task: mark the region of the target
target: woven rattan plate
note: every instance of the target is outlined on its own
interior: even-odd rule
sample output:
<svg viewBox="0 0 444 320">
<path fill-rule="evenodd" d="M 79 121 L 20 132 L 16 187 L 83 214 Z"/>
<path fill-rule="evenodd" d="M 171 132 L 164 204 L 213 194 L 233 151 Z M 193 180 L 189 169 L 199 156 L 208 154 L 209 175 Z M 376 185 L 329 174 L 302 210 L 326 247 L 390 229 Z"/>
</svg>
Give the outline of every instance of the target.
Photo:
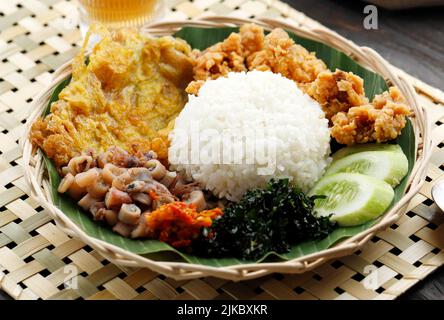
<svg viewBox="0 0 444 320">
<path fill-rule="evenodd" d="M 30 191 L 23 177 L 21 166 L 21 150 L 17 143 L 23 132 L 32 99 L 52 81 L 51 73 L 75 54 L 80 39 L 78 30 L 75 26 L 74 3 L 67 1 L 9 1 L 0 3 L 0 52 L 1 56 L 0 83 L 0 287 L 16 299 L 84 298 L 89 299 L 230 299 L 393 299 L 443 264 L 444 260 L 444 217 L 431 200 L 430 189 L 442 176 L 444 157 L 444 128 L 440 120 L 444 122 L 443 93 L 410 78 L 419 93 L 421 105 L 429 111 L 434 147 L 426 182 L 410 204 L 409 212 L 388 229 L 380 233 L 353 255 L 330 262 L 301 275 L 284 275 L 276 274 L 253 280 L 236 283 L 214 278 L 178 281 L 164 277 L 146 269 L 136 269 L 114 265 L 80 241 L 70 238 L 58 228 L 36 200 L 28 196 Z M 318 24 L 280 2 L 272 1 L 240 1 L 167 1 L 173 10 L 168 13 L 171 19 L 195 18 L 204 15 L 234 15 L 238 17 L 261 17 L 282 18 L 293 24 L 313 26 Z"/>
</svg>

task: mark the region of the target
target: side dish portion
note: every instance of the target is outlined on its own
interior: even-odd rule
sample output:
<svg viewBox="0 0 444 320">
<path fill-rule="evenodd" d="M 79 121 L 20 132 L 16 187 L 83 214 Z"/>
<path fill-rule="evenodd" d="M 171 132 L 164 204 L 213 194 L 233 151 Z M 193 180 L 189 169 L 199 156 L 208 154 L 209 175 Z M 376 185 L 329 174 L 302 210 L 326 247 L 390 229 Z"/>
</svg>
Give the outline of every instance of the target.
<svg viewBox="0 0 444 320">
<path fill-rule="evenodd" d="M 114 147 L 96 156 L 86 154 L 72 158 L 68 165 L 61 170 L 65 175 L 59 186 L 58 190 L 61 194 L 67 192 L 86 211 L 90 212 L 94 220 L 105 222 L 112 227 L 114 231 L 125 237 L 138 238 L 154 238 L 168 243 L 176 247 L 187 247 L 199 234 L 201 228 L 211 226 L 213 219 L 222 214 L 221 209 L 217 208 L 205 210 L 209 205 L 206 201 L 203 193 L 195 183 L 185 183 L 182 177 L 174 172 L 168 171 L 162 163 L 156 159 L 156 154 L 151 152 L 139 157 L 132 156 L 120 148 Z"/>
<path fill-rule="evenodd" d="M 376 149 L 372 151 L 364 151 L 348 155 L 340 159 L 335 160 L 333 164 L 329 167 L 325 174 L 326 176 L 329 175 L 342 172 L 355 173 L 359 173 L 371 176 L 377 178 L 386 182 L 393 187 L 397 186 L 407 173 L 408 169 L 408 161 L 405 155 L 399 146 L 400 145 L 393 145 L 395 147 L 392 151 L 386 148 Z"/>
<path fill-rule="evenodd" d="M 154 38 L 145 37 L 135 31 L 126 29 L 111 33 L 103 29 L 99 30 L 102 40 L 98 42 L 87 59 L 83 48 L 75 58 L 72 65 L 72 79 L 59 95 L 59 100 L 52 104 L 48 115 L 34 124 L 31 133 L 31 138 L 34 143 L 43 149 L 47 156 L 55 161 L 59 167 L 67 164 L 71 158 L 91 148 L 97 153 L 106 151 L 111 146 L 119 146 L 134 154 L 155 150 L 160 159 L 166 159 L 168 146 L 167 135 L 173 125 L 173 121 L 184 105 L 187 99 L 183 89 L 192 78 L 193 59 L 189 45 L 183 40 L 170 37 Z"/>
<path fill-rule="evenodd" d="M 331 134 L 339 143 L 344 144 L 351 145 L 372 142 L 374 141 L 379 143 L 389 141 L 397 138 L 400 134 L 406 123 L 406 117 L 411 114 L 410 109 L 405 105 L 405 101 L 400 92 L 396 87 L 391 87 L 389 91 L 376 96 L 372 102 L 350 108 L 347 112 L 340 112 L 335 115 L 331 119 L 333 123 Z"/>
<path fill-rule="evenodd" d="M 313 195 L 324 196 L 315 200 L 314 211 L 321 216 L 330 215 L 332 221 L 336 222 L 341 226 L 353 226 L 365 223 L 378 217 L 385 212 L 393 200 L 395 187 L 399 185 L 408 172 L 408 160 L 399 145 L 377 144 L 369 144 L 356 147 L 347 147 L 339 150 L 332 156 L 334 160 L 323 176 L 309 193 Z"/>
<path fill-rule="evenodd" d="M 323 177 L 310 192 L 314 195 L 325 196 L 325 198 L 316 199 L 314 206 L 316 213 L 322 216 L 331 216 L 331 220 L 336 222 L 341 226 L 352 226 L 359 225 L 374 219 L 381 215 L 389 206 L 394 196 L 394 192 L 390 185 L 383 181 L 366 175 L 353 173 L 339 173 Z"/>
<path fill-rule="evenodd" d="M 292 245 L 306 241 L 325 238 L 335 227 L 335 222 L 330 222 L 329 216 L 317 216 L 313 214 L 314 202 L 317 196 L 309 197 L 291 185 L 287 179 L 273 180 L 264 188 L 251 190 L 247 192 L 241 201 L 226 208 L 223 215 L 216 219 L 210 227 L 205 228 L 202 236 L 195 245 L 195 249 L 198 253 L 216 257 L 221 256 L 233 255 L 244 259 L 255 260 L 259 259 L 269 252 L 284 253 L 289 251 Z"/>
<path fill-rule="evenodd" d="M 319 73 L 327 69 L 325 63 L 321 60 L 316 58 L 315 54 L 309 52 L 303 47 L 295 43 L 283 29 L 275 29 L 265 37 L 263 28 L 253 24 L 246 24 L 240 27 L 239 33 L 231 33 L 225 40 L 210 47 L 203 51 L 194 51 L 196 56 L 196 65 L 194 69 L 194 77 L 195 81 L 191 82 L 186 89 L 188 93 L 197 94 L 200 87 L 207 79 L 215 79 L 221 76 L 225 76 L 230 72 L 241 72 L 254 70 L 263 71 L 272 71 L 290 79 L 302 85 L 314 81 Z"/>
</svg>

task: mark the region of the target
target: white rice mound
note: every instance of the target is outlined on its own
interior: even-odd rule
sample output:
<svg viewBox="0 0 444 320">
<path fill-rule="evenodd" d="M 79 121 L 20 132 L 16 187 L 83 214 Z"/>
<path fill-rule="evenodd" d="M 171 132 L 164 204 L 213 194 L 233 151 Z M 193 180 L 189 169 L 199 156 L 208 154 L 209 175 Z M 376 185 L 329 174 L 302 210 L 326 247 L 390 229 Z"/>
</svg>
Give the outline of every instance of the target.
<svg viewBox="0 0 444 320">
<path fill-rule="evenodd" d="M 264 187 L 271 178 L 289 178 L 292 184 L 307 192 L 322 175 L 330 161 L 330 133 L 327 120 L 319 104 L 300 90 L 294 82 L 280 75 L 269 72 L 252 71 L 245 73 L 229 73 L 228 76 L 206 81 L 200 89 L 198 96 L 190 95 L 189 100 L 175 121 L 175 126 L 170 135 L 169 161 L 173 169 L 184 172 L 188 179 L 196 181 L 219 198 L 225 197 L 232 201 L 239 201 L 246 191 L 258 187 Z"/>
</svg>

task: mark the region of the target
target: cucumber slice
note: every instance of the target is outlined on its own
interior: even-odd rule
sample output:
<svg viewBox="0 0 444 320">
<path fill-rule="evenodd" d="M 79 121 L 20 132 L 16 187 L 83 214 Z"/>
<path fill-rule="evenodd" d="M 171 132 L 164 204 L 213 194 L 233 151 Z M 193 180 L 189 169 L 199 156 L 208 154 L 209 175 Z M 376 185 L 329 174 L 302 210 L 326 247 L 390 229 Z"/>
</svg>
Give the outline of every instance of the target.
<svg viewBox="0 0 444 320">
<path fill-rule="evenodd" d="M 394 192 L 391 186 L 385 182 L 376 178 L 356 173 L 337 173 L 323 178 L 319 181 L 310 192 L 309 195 L 323 195 L 327 198 L 315 200 L 314 210 L 318 215 L 325 216 L 332 214 L 331 220 L 337 222 L 339 226 L 354 226 L 359 225 L 376 218 L 382 214 L 388 208 L 392 201 L 394 196 Z"/>
<path fill-rule="evenodd" d="M 360 153 L 358 152 L 375 151 L 389 151 L 403 153 L 402 149 L 399 145 L 395 144 L 387 144 L 373 143 L 371 144 L 360 144 L 349 147 L 346 147 L 339 150 L 332 155 L 333 161 L 339 160 L 340 159 L 351 154 Z"/>
<path fill-rule="evenodd" d="M 385 151 L 366 151 L 362 152 L 351 154 L 335 161 L 330 165 L 325 174 L 325 175 L 329 175 L 342 172 L 355 173 L 359 173 L 371 176 L 385 181 L 393 187 L 397 186 L 407 173 L 408 171 L 408 162 L 407 158 L 403 152 Z"/>
</svg>

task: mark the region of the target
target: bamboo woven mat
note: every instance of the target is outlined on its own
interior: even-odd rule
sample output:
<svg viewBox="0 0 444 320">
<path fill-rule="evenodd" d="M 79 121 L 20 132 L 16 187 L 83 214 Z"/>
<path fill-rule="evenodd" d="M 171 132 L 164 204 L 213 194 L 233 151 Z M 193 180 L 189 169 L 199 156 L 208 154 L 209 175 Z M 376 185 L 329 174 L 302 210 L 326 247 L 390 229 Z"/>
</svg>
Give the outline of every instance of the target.
<svg viewBox="0 0 444 320">
<path fill-rule="evenodd" d="M 51 79 L 51 73 L 76 53 L 80 40 L 79 30 L 76 26 L 75 3 L 67 0 L 9 0 L 0 2 L 0 118 L 0 288 L 16 299 L 276 299 L 393 299 L 444 264 L 444 216 L 431 199 L 431 186 L 444 176 L 444 93 L 412 78 L 413 83 L 421 94 L 421 100 L 430 112 L 435 146 L 425 185 L 412 202 L 408 213 L 387 230 L 381 232 L 355 254 L 326 264 L 310 272 L 300 275 L 285 275 L 277 274 L 254 280 L 236 283 L 214 278 L 205 278 L 189 281 L 176 281 L 145 269 L 134 269 L 115 265 L 107 261 L 85 244 L 69 237 L 59 229 L 35 200 L 28 196 L 29 190 L 22 175 L 19 143 L 32 99 Z M 205 15 L 233 15 L 243 17 L 263 17 L 282 18 L 297 24 L 313 25 L 317 23 L 279 1 L 226 0 L 196 0 L 192 1 L 168 0 L 168 18 L 193 18 Z"/>
</svg>

